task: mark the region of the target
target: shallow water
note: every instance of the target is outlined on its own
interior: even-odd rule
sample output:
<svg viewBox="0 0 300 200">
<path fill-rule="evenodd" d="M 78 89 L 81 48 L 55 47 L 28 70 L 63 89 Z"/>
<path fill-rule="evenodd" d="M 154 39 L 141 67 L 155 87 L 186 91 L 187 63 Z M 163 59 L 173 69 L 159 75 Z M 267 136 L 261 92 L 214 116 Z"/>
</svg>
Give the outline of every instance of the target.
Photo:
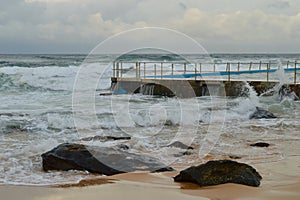
<svg viewBox="0 0 300 200">
<path fill-rule="evenodd" d="M 221 97 L 200 97 L 188 99 L 170 98 L 136 94 L 128 95 L 99 96 L 99 93 L 107 92 L 110 86 L 111 71 L 107 67 L 114 56 L 102 56 L 88 60 L 85 64 L 94 69 L 101 67 L 107 69 L 103 72 L 95 70 L 94 77 L 100 77 L 93 99 L 95 103 L 92 113 L 82 105 L 81 115 L 74 115 L 72 108 L 76 102 L 72 99 L 74 83 L 81 64 L 84 60 L 85 55 L 0 55 L 0 80 L 0 184 L 51 185 L 61 183 L 72 183 L 84 178 L 96 176 L 85 172 L 72 171 L 66 172 L 42 172 L 41 154 L 64 142 L 74 142 L 93 145 L 108 146 L 115 146 L 121 143 L 128 144 L 130 152 L 151 155 L 177 169 L 214 158 L 229 158 L 229 156 L 241 157 L 240 160 L 249 163 L 269 162 L 280 159 L 284 159 L 287 155 L 299 155 L 300 102 L 287 98 L 281 99 L 275 95 L 267 97 L 258 97 L 251 88 L 248 96 L 235 98 Z M 296 60 L 300 55 L 213 55 L 211 59 L 222 62 L 233 61 L 243 61 Z M 254 112 L 256 105 L 266 109 L 277 115 L 277 119 L 248 120 L 249 115 Z M 94 135 L 111 136 L 132 136 L 131 141 L 120 141 L 106 142 L 81 140 Z M 165 59 L 179 61 L 179 57 L 170 57 L 153 55 L 149 57 L 127 57 L 128 60 L 142 59 L 159 61 Z M 186 150 L 167 146 L 175 141 L 180 141 L 195 148 L 187 155 L 183 155 Z M 262 140 L 271 144 L 270 148 L 253 148 L 248 145 Z M 189 55 L 190 60 L 201 61 L 201 56 Z M 90 77 L 83 77 L 84 82 Z M 87 84 L 81 89 L 86 90 Z"/>
</svg>

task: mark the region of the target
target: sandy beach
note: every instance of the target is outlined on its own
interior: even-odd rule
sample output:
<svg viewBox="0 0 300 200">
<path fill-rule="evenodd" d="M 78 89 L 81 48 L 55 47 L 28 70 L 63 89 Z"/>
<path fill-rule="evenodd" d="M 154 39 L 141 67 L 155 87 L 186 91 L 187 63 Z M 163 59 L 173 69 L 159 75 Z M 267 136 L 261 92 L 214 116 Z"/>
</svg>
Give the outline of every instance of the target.
<svg viewBox="0 0 300 200">
<path fill-rule="evenodd" d="M 183 0 L 178 1 L 142 0 L 119 1 L 99 0 L 1 0 L 0 15 L 0 200 L 212 200 L 300 200 L 300 0 L 263 0 L 243 1 L 237 0 L 199 1 Z"/>
<path fill-rule="evenodd" d="M 235 184 L 227 184 L 202 188 L 196 185 L 187 183 L 175 183 L 172 178 L 179 172 L 156 173 L 152 174 L 143 172 L 137 172 L 117 175 L 103 178 L 99 180 L 88 180 L 79 185 L 45 186 L 41 187 L 21 186 L 4 185 L 0 186 L 1 199 L 45 200 L 76 199 L 84 199 L 88 200 L 99 199 L 165 199 L 172 199 L 176 200 L 189 199 L 242 199 L 287 199 L 294 200 L 299 199 L 300 193 L 300 160 L 299 156 L 291 156 L 282 160 L 274 162 L 259 164 L 254 166 L 261 174 L 264 177 L 259 188 Z"/>
</svg>

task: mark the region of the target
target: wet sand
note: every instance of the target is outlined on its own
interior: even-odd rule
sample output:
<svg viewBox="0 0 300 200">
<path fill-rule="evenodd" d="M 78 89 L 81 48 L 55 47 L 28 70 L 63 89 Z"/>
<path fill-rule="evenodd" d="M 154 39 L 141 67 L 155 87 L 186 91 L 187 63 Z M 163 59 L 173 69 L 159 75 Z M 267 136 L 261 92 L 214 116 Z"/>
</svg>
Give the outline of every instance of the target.
<svg viewBox="0 0 300 200">
<path fill-rule="evenodd" d="M 235 184 L 226 184 L 208 187 L 200 187 L 194 184 L 184 183 L 175 183 L 172 178 L 179 172 L 156 173 L 152 174 L 143 172 L 139 172 L 123 174 L 107 177 L 96 180 L 84 180 L 81 184 L 45 187 L 13 186 L 0 186 L 1 199 L 43 200 L 78 199 L 92 200 L 97 199 L 129 199 L 133 200 L 148 199 L 173 199 L 171 200 L 195 199 L 199 200 L 204 199 L 243 199 L 247 200 L 254 199 L 283 199 L 294 200 L 299 199 L 300 193 L 300 156 L 291 156 L 281 160 L 273 162 L 255 164 L 253 165 L 263 177 L 260 187 L 252 187 Z"/>
</svg>

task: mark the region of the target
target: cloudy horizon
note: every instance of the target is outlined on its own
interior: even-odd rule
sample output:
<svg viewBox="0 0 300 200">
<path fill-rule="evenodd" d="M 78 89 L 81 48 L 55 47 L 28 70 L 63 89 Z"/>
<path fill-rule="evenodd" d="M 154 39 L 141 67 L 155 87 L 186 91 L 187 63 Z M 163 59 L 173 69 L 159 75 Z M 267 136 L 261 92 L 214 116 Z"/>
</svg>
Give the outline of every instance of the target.
<svg viewBox="0 0 300 200">
<path fill-rule="evenodd" d="M 232 0 L 215 0 L 211 1 L 203 0 L 175 0 L 169 1 L 147 0 L 129 0 L 125 1 L 111 0 L 5 0 L 1 2 L 0 15 L 0 53 L 88 53 L 101 42 L 111 36 L 133 29 L 147 27 L 160 27 L 175 30 L 187 35 L 199 42 L 210 53 L 300 53 L 300 1 L 294 0 L 254 0 L 250 1 Z M 144 38 L 134 38 L 139 40 Z"/>
</svg>

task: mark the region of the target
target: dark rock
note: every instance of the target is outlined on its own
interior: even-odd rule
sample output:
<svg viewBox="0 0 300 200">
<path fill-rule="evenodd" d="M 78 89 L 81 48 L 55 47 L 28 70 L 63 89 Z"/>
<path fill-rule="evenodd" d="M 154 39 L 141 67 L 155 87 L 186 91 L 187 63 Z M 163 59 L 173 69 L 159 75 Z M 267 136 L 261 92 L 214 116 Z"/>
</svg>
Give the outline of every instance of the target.
<svg viewBox="0 0 300 200">
<path fill-rule="evenodd" d="M 269 147 L 270 144 L 263 142 L 257 142 L 259 143 L 250 144 L 250 146 L 255 147 Z"/>
<path fill-rule="evenodd" d="M 229 183 L 233 183 L 242 184 L 250 186 L 259 186 L 262 178 L 258 172 L 252 167 L 246 164 L 240 163 L 234 161 L 228 160 L 220 160 L 216 161 L 210 161 L 205 164 L 190 167 L 180 172 L 180 174 L 173 178 L 175 182 L 190 182 L 195 183 L 201 186 L 208 186 Z"/>
<path fill-rule="evenodd" d="M 267 91 L 260 95 L 261 96 L 278 96 L 279 100 L 281 101 L 285 99 L 286 98 L 297 101 L 300 100 L 296 93 L 292 90 L 290 86 L 286 84 L 282 85 L 278 84 L 274 86 L 275 87 Z"/>
<path fill-rule="evenodd" d="M 26 122 L 22 122 L 17 120 L 13 120 L 9 121 L 6 125 L 5 123 L 4 126 L 0 127 L 0 132 L 4 133 L 5 134 L 19 133 L 24 132 L 28 132 L 28 129 L 26 127 Z"/>
<path fill-rule="evenodd" d="M 177 154 L 174 154 L 175 157 L 179 157 L 192 155 L 193 153 L 193 152 L 188 150 L 188 151 L 181 152 Z"/>
<path fill-rule="evenodd" d="M 109 141 L 124 140 L 129 140 L 132 138 L 128 136 L 114 137 L 116 136 L 95 136 L 91 137 L 88 137 L 80 139 L 83 141 L 93 141 L 98 140 L 104 142 Z"/>
<path fill-rule="evenodd" d="M 289 85 L 282 85 L 278 92 L 279 97 L 281 101 L 285 98 L 290 98 L 288 99 L 297 100 L 298 102 L 299 98 L 294 91 L 292 91 Z"/>
<path fill-rule="evenodd" d="M 169 171 L 173 171 L 175 170 L 171 167 L 165 166 L 167 167 L 165 167 L 158 169 L 157 169 L 153 171 L 150 172 L 152 173 L 164 172 Z"/>
<path fill-rule="evenodd" d="M 185 151 L 185 153 L 184 151 L 182 155 L 192 155 L 194 153 L 191 151 Z"/>
<path fill-rule="evenodd" d="M 0 116 L 4 116 L 11 117 L 14 115 L 11 113 L 0 113 Z"/>
<path fill-rule="evenodd" d="M 0 116 L 13 117 L 14 116 L 21 117 L 30 116 L 27 114 L 20 114 L 6 113 L 0 113 Z"/>
<path fill-rule="evenodd" d="M 193 150 L 194 148 L 190 146 L 188 146 L 182 143 L 183 142 L 176 141 L 171 144 L 166 147 L 173 147 L 183 149 L 188 149 Z"/>
<path fill-rule="evenodd" d="M 116 146 L 120 149 L 125 150 L 129 150 L 130 148 L 128 145 L 124 144 L 119 144 Z"/>
<path fill-rule="evenodd" d="M 98 95 L 103 96 L 110 96 L 114 94 L 112 93 L 101 93 Z"/>
<path fill-rule="evenodd" d="M 164 126 L 178 126 L 178 124 L 173 122 L 174 121 L 168 120 L 166 120 L 164 124 Z"/>
<path fill-rule="evenodd" d="M 65 143 L 60 145 L 48 152 L 42 154 L 43 164 L 43 170 L 47 171 L 50 170 L 77 170 L 88 171 L 92 173 L 97 173 L 107 175 L 112 175 L 120 173 L 130 172 L 135 171 L 170 171 L 174 169 L 168 167 L 154 158 L 149 156 L 135 154 L 124 151 L 117 149 L 107 147 L 87 146 L 80 144 L 75 144 Z"/>
<path fill-rule="evenodd" d="M 241 159 L 242 157 L 238 155 L 234 155 L 233 154 L 229 155 L 229 158 L 234 159 Z"/>
<path fill-rule="evenodd" d="M 268 111 L 258 107 L 256 107 L 256 111 L 252 114 L 251 114 L 249 118 L 252 119 L 258 119 L 267 118 L 265 119 L 277 118 L 274 114 Z"/>
</svg>

